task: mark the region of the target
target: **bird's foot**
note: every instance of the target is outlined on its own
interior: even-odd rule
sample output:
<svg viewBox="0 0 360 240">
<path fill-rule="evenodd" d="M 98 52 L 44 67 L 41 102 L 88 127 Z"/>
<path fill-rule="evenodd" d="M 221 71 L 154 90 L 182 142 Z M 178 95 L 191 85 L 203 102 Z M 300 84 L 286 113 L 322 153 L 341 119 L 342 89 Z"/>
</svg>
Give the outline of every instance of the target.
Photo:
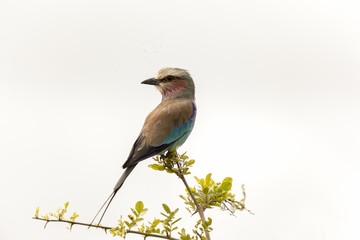
<svg viewBox="0 0 360 240">
<path fill-rule="evenodd" d="M 170 158 L 171 159 L 175 157 L 175 158 L 179 158 L 179 156 L 176 150 L 170 150 L 172 151 L 167 151 L 167 153 L 165 155 L 166 158 Z"/>
</svg>

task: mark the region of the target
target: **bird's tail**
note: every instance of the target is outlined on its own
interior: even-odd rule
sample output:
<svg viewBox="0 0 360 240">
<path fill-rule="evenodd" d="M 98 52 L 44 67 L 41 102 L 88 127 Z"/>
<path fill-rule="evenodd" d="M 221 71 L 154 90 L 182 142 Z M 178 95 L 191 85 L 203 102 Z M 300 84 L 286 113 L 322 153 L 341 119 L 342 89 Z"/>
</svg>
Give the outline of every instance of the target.
<svg viewBox="0 0 360 240">
<path fill-rule="evenodd" d="M 121 187 L 125 181 L 126 179 L 133 170 L 137 164 L 134 165 L 130 166 L 129 166 L 121 176 L 117 183 L 116 184 L 112 193 L 111 194 L 104 203 L 99 210 L 90 224 L 91 225 L 92 225 L 96 218 L 104 207 L 106 204 L 106 206 L 97 225 L 99 226 L 110 204 L 118 191 Z"/>
</svg>

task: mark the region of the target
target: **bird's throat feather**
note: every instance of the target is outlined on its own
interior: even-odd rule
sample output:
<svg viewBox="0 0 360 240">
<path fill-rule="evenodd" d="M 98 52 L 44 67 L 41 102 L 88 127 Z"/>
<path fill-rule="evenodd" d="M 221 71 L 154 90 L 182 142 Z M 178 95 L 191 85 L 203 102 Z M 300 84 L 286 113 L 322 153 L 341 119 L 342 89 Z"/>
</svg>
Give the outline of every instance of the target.
<svg viewBox="0 0 360 240">
<path fill-rule="evenodd" d="M 162 87 L 162 92 L 163 98 L 165 98 L 182 92 L 187 89 L 188 85 L 186 81 L 186 80 L 181 79 L 177 79 L 173 81 L 165 84 Z"/>
</svg>

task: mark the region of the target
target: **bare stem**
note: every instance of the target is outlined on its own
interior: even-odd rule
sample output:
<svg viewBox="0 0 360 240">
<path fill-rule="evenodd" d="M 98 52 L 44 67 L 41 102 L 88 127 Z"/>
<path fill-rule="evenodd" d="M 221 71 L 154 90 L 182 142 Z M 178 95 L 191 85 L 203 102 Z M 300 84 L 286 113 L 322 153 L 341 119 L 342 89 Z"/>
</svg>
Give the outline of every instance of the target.
<svg viewBox="0 0 360 240">
<path fill-rule="evenodd" d="M 45 221 L 47 225 L 48 222 L 58 222 L 69 223 L 71 226 L 72 228 L 72 225 L 80 225 L 90 227 L 98 228 L 102 229 L 106 231 L 111 229 L 114 227 L 110 227 L 104 226 L 91 224 L 73 221 L 66 220 L 62 219 L 47 219 L 35 217 L 32 218 L 34 219 L 44 221 Z M 146 238 L 147 237 L 153 237 L 165 239 L 174 240 L 179 240 L 179 239 L 168 236 L 169 237 L 165 236 L 156 234 L 147 233 L 136 231 L 130 230 L 126 230 L 126 234 L 129 233 L 135 234 L 142 235 Z"/>
</svg>

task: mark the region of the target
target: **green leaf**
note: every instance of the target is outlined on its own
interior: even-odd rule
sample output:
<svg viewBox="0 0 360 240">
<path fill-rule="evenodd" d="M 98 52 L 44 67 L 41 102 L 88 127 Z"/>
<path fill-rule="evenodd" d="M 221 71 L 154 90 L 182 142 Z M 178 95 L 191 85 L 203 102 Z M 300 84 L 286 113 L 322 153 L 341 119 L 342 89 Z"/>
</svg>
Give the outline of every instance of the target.
<svg viewBox="0 0 360 240">
<path fill-rule="evenodd" d="M 154 170 L 159 170 L 160 165 L 156 164 L 150 164 L 149 167 L 150 167 Z"/>
<path fill-rule="evenodd" d="M 66 202 L 65 205 L 65 209 L 68 207 L 69 203 L 70 202 Z"/>
<path fill-rule="evenodd" d="M 227 191 L 231 190 L 232 184 L 233 183 L 228 182 L 224 182 L 221 184 L 221 188 L 226 191 Z"/>
<path fill-rule="evenodd" d="M 141 213 L 140 212 L 139 216 L 143 216 L 147 213 L 148 209 L 146 208 L 144 209 L 143 209 Z"/>
<path fill-rule="evenodd" d="M 160 219 L 155 219 L 153 222 L 154 225 L 158 225 L 161 221 Z"/>
<path fill-rule="evenodd" d="M 37 218 L 39 214 L 39 206 L 38 206 L 35 213 L 35 217 Z"/>
<path fill-rule="evenodd" d="M 227 177 L 222 181 L 225 182 L 232 182 L 232 178 L 231 177 Z"/>
<path fill-rule="evenodd" d="M 213 174 L 209 173 L 206 177 L 205 181 L 206 181 L 207 184 L 209 184 L 211 180 L 211 175 Z"/>
<path fill-rule="evenodd" d="M 139 213 L 141 213 L 143 211 L 144 207 L 144 205 L 142 201 L 138 201 L 135 206 L 136 211 Z"/>
<path fill-rule="evenodd" d="M 170 209 L 166 204 L 162 204 L 163 207 L 166 212 L 166 213 L 170 214 L 171 213 Z"/>
<path fill-rule="evenodd" d="M 136 217 L 140 214 L 132 208 L 131 209 L 131 210 Z"/>
<path fill-rule="evenodd" d="M 180 218 L 179 218 L 173 222 L 173 225 L 182 219 Z"/>
<path fill-rule="evenodd" d="M 228 191 L 230 191 L 232 187 L 232 178 L 228 177 L 226 178 L 225 178 L 221 184 L 221 186 L 220 186 L 223 190 Z"/>
</svg>

